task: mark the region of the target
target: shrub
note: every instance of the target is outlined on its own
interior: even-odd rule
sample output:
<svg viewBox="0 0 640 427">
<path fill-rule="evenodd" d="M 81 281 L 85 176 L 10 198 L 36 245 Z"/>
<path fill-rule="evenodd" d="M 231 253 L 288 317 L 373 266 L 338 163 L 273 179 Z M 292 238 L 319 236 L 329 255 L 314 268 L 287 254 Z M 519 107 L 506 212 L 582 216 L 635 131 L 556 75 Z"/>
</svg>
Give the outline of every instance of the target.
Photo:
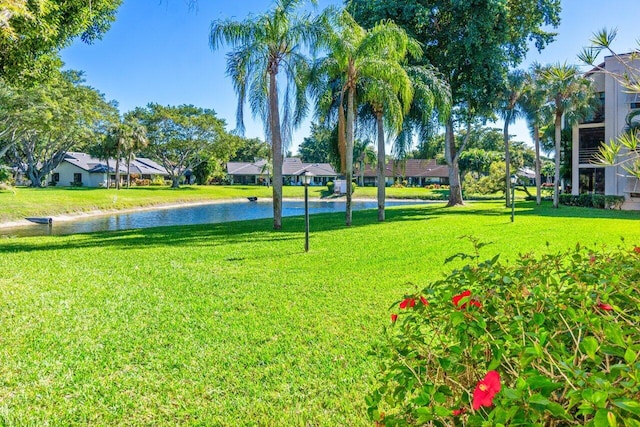
<svg viewBox="0 0 640 427">
<path fill-rule="evenodd" d="M 329 193 L 333 194 L 335 186 L 335 185 L 333 181 L 328 181 L 326 185 Z"/>
<path fill-rule="evenodd" d="M 442 280 L 436 281 L 420 291 L 403 297 L 395 307 L 391 326 L 385 328 L 385 341 L 374 349 L 382 367 L 378 386 L 366 399 L 371 420 L 384 425 L 553 425 L 638 426 L 640 419 L 640 249 L 593 250 L 579 246 L 564 253 L 544 255 L 538 258 L 530 254 L 524 255 L 513 264 L 502 264 L 497 257 L 477 264 L 478 250 L 482 245 L 476 244 L 475 255 L 458 255 L 474 261 Z"/>
<path fill-rule="evenodd" d="M 608 196 L 597 194 L 582 194 L 578 195 L 564 194 L 559 194 L 559 202 L 564 205 L 587 207 L 593 207 L 603 209 L 620 209 L 625 200 L 624 196 Z"/>
</svg>

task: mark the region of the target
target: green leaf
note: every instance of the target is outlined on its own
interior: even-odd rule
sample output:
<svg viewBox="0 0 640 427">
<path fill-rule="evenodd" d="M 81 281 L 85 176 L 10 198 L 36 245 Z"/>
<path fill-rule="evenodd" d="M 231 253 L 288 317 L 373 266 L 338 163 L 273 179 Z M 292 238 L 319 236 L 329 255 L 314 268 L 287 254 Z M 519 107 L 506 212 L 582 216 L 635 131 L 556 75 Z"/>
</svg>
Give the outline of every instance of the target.
<svg viewBox="0 0 640 427">
<path fill-rule="evenodd" d="M 504 284 L 508 284 L 512 283 L 512 279 L 508 276 L 504 276 L 503 278 L 502 276 L 502 280 Z"/>
<path fill-rule="evenodd" d="M 568 414 L 563 406 L 555 402 L 549 402 L 549 403 L 546 408 L 550 413 L 556 417 L 562 418 L 567 420 L 571 420 L 572 419 L 571 415 Z"/>
<path fill-rule="evenodd" d="M 637 353 L 630 348 L 627 348 L 626 353 L 625 351 L 624 357 L 625 361 L 629 364 L 633 364 L 635 361 L 637 357 Z"/>
<path fill-rule="evenodd" d="M 540 394 L 533 394 L 529 399 L 529 403 L 538 405 L 545 406 L 549 405 L 550 401 L 545 397 Z"/>
<path fill-rule="evenodd" d="M 595 360 L 596 353 L 598 349 L 599 345 L 598 341 L 593 337 L 589 336 L 584 338 L 580 343 L 580 350 L 587 354 L 591 360 Z"/>
<path fill-rule="evenodd" d="M 614 405 L 620 408 L 637 416 L 640 416 L 640 403 L 636 400 L 625 398 L 618 399 L 614 399 L 612 402 Z"/>
<path fill-rule="evenodd" d="M 539 326 L 543 324 L 545 320 L 545 315 L 542 313 L 534 313 L 533 318 L 534 323 Z"/>
<path fill-rule="evenodd" d="M 608 410 L 604 409 L 599 409 L 596 413 L 593 419 L 595 426 L 600 426 L 604 427 L 608 425 Z"/>
</svg>

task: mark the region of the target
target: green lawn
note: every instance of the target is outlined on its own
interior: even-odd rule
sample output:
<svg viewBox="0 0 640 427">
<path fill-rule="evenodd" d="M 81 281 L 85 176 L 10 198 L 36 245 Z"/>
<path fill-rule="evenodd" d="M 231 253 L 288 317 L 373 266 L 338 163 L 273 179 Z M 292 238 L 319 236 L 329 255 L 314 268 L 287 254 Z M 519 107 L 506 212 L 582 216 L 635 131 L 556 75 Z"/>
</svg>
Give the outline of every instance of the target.
<svg viewBox="0 0 640 427">
<path fill-rule="evenodd" d="M 471 235 L 491 244 L 483 249 L 484 258 L 498 253 L 510 260 L 525 252 L 559 251 L 577 244 L 600 245 L 640 244 L 640 213 L 562 207 L 557 210 L 527 202 L 518 202 L 515 223 L 509 223 L 509 211 L 498 202 L 484 202 L 447 210 L 441 204 L 388 209 L 386 223 L 376 223 L 376 211 L 354 212 L 353 227 L 345 228 L 342 213 L 312 216 L 310 253 L 303 253 L 303 218 L 283 218 L 283 231 L 271 232 L 272 219 L 185 227 L 147 229 L 85 235 L 0 240 L 0 425 L 350 425 L 372 425 L 366 420 L 364 396 L 372 387 L 377 365 L 366 354 L 389 321 L 389 307 L 403 295 L 440 276 L 453 266 L 443 266 L 444 258 L 472 247 L 459 236 Z M 135 190 L 117 192 L 119 200 Z"/>
</svg>

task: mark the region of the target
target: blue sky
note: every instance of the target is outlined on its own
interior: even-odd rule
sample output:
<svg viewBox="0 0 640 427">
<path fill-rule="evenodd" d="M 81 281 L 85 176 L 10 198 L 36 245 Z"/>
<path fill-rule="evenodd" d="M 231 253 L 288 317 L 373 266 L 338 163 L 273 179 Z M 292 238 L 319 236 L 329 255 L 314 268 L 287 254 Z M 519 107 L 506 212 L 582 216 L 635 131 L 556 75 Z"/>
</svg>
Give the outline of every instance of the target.
<svg viewBox="0 0 640 427">
<path fill-rule="evenodd" d="M 235 127 L 236 98 L 230 80 L 225 73 L 225 55 L 227 46 L 213 53 L 208 44 L 209 28 L 212 20 L 230 18 L 241 20 L 251 13 L 258 14 L 272 6 L 272 0 L 199 0 L 198 11 L 190 11 L 183 0 L 124 0 L 114 24 L 102 40 L 90 45 L 77 41 L 63 51 L 62 56 L 67 68 L 84 70 L 87 83 L 105 94 L 107 99 L 116 100 L 122 113 L 151 102 L 169 105 L 191 104 L 215 110 L 219 116 L 227 121 L 229 130 Z M 593 32 L 603 27 L 618 28 L 618 36 L 614 48 L 621 53 L 638 46 L 636 41 L 640 36 L 637 24 L 640 13 L 639 0 L 564 0 L 561 24 L 556 41 L 539 54 L 535 50 L 531 51 L 522 67 L 527 67 L 533 60 L 544 64 L 559 62 L 578 63 L 576 56 L 582 46 L 588 45 Z M 263 138 L 264 134 L 260 122 L 245 116 L 246 136 Z M 525 122 L 519 122 L 510 129 L 517 139 L 531 142 Z M 308 133 L 308 120 L 294 135 L 291 150 L 295 153 L 297 146 Z M 319 8 L 342 3 L 338 0 L 318 0 Z"/>
</svg>

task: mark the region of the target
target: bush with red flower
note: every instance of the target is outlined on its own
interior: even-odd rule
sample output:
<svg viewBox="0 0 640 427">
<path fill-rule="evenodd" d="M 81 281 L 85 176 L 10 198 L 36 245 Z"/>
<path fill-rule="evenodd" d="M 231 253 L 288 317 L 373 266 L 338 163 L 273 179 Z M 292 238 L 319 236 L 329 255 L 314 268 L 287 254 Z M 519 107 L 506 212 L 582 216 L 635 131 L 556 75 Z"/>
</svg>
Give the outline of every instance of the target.
<svg viewBox="0 0 640 427">
<path fill-rule="evenodd" d="M 452 272 L 447 278 L 435 282 L 413 295 L 406 295 L 394 305 L 392 321 L 385 331 L 385 338 L 374 350 L 381 367 L 377 388 L 366 398 L 371 419 L 381 425 L 576 425 L 613 426 L 640 426 L 640 251 L 637 247 L 612 249 L 588 249 L 579 246 L 570 251 L 536 257 L 527 253 L 514 263 L 502 264 L 498 257 L 479 263 L 475 262 Z"/>
</svg>

